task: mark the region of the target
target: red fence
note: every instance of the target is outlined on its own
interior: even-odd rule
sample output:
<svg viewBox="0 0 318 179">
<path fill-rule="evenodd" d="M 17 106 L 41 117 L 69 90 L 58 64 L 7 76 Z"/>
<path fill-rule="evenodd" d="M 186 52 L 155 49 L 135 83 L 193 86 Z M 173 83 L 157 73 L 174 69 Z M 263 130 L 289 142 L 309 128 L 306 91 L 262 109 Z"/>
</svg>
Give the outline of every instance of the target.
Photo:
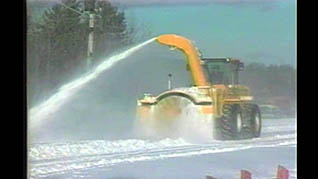
<svg viewBox="0 0 318 179">
<path fill-rule="evenodd" d="M 277 179 L 288 179 L 289 177 L 289 173 L 288 169 L 287 169 L 284 167 L 279 165 L 277 171 L 276 177 L 272 177 L 270 178 Z M 246 170 L 241 170 L 241 172 L 240 179 L 252 179 L 252 175 L 251 172 L 250 172 Z M 206 179 L 217 179 L 217 178 L 210 176 L 206 176 Z"/>
</svg>

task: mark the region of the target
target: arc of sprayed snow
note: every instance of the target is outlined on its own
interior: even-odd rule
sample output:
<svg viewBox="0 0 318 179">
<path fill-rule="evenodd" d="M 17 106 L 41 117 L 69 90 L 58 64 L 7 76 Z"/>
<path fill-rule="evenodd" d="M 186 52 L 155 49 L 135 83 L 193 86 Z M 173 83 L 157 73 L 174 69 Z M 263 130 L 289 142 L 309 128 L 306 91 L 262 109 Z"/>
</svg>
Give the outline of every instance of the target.
<svg viewBox="0 0 318 179">
<path fill-rule="evenodd" d="M 110 57 L 104 60 L 104 62 L 97 66 L 94 71 L 88 74 L 73 81 L 62 86 L 58 91 L 58 92 L 53 95 L 47 100 L 36 106 L 30 109 L 28 116 L 29 121 L 32 121 L 33 125 L 37 126 L 41 124 L 42 121 L 56 111 L 62 104 L 66 102 L 68 98 L 81 88 L 85 84 L 98 76 L 102 72 L 108 69 L 114 65 L 121 60 L 129 56 L 144 46 L 150 43 L 157 38 L 152 38 L 121 53 Z"/>
</svg>

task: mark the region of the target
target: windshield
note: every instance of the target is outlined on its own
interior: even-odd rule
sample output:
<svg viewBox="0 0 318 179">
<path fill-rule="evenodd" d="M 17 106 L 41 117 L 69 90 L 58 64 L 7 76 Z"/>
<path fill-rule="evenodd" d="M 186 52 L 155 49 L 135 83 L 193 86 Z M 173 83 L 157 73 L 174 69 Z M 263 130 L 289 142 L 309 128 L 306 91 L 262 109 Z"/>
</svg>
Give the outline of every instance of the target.
<svg viewBox="0 0 318 179">
<path fill-rule="evenodd" d="M 206 62 L 206 63 L 202 65 L 204 70 L 205 76 L 206 76 L 208 81 L 213 84 L 225 84 L 227 85 L 231 83 L 231 70 L 229 69 L 229 65 L 226 64 L 228 63 L 220 62 Z"/>
</svg>

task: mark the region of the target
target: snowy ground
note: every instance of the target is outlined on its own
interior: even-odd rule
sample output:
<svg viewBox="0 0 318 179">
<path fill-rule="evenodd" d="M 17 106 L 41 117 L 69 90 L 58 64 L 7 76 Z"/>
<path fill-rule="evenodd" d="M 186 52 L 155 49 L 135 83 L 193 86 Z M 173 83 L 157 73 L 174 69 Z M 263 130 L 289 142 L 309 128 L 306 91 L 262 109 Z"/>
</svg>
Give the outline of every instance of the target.
<svg viewBox="0 0 318 179">
<path fill-rule="evenodd" d="M 103 140 L 92 140 L 57 143 L 45 143 L 31 144 L 29 147 L 29 178 L 102 178 L 125 179 L 154 178 L 205 178 L 206 175 L 211 175 L 218 178 L 239 178 L 239 173 L 240 169 L 245 169 L 251 171 L 254 178 L 270 178 L 274 177 L 278 164 L 283 165 L 291 171 L 291 178 L 295 178 L 297 173 L 296 166 L 296 143 L 297 132 L 295 119 L 263 119 L 263 126 L 261 138 L 249 140 L 233 141 L 213 141 L 206 143 L 195 143 L 187 141 L 181 138 L 177 139 L 164 139 L 155 141 L 135 139 L 126 139 L 109 141 Z"/>
</svg>

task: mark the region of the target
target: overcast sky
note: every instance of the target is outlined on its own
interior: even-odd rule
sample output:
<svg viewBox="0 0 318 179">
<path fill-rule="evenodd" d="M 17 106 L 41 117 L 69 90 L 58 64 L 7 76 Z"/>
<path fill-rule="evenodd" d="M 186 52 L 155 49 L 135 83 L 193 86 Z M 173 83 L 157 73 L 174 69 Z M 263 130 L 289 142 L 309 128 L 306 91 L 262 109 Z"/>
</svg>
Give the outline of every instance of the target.
<svg viewBox="0 0 318 179">
<path fill-rule="evenodd" d="M 295 26 L 296 22 L 295 15 L 296 0 L 108 0 L 114 3 L 119 3 L 126 15 L 127 22 L 133 26 L 137 26 L 141 32 L 145 31 L 151 33 L 151 37 L 167 33 L 173 33 L 182 35 L 196 42 L 196 44 L 205 56 L 228 56 L 241 58 L 248 62 L 279 63 L 295 65 Z M 36 0 L 38 1 L 56 1 L 58 0 Z M 150 37 L 141 33 L 146 39 Z M 187 6 L 190 2 L 192 6 Z"/>
<path fill-rule="evenodd" d="M 255 3 L 244 3 L 233 5 L 226 5 L 222 3 L 214 3 L 203 5 L 202 4 L 187 6 L 180 4 L 177 6 L 166 6 L 162 7 L 156 6 L 150 6 L 146 8 L 141 7 L 129 8 L 125 9 L 128 22 L 136 22 L 143 29 L 148 29 L 155 36 L 168 33 L 175 33 L 186 37 L 195 42 L 197 46 L 206 57 L 218 57 L 222 56 L 242 58 L 246 62 L 261 62 L 267 64 L 295 64 L 295 1 L 291 0 L 283 0 L 273 3 L 267 3 L 263 0 L 244 0 Z M 185 2 L 185 0 L 174 0 L 174 2 Z M 228 2 L 233 0 L 222 0 Z M 255 4 L 256 1 L 261 3 Z M 194 0 L 186 0 L 189 2 Z"/>
</svg>

